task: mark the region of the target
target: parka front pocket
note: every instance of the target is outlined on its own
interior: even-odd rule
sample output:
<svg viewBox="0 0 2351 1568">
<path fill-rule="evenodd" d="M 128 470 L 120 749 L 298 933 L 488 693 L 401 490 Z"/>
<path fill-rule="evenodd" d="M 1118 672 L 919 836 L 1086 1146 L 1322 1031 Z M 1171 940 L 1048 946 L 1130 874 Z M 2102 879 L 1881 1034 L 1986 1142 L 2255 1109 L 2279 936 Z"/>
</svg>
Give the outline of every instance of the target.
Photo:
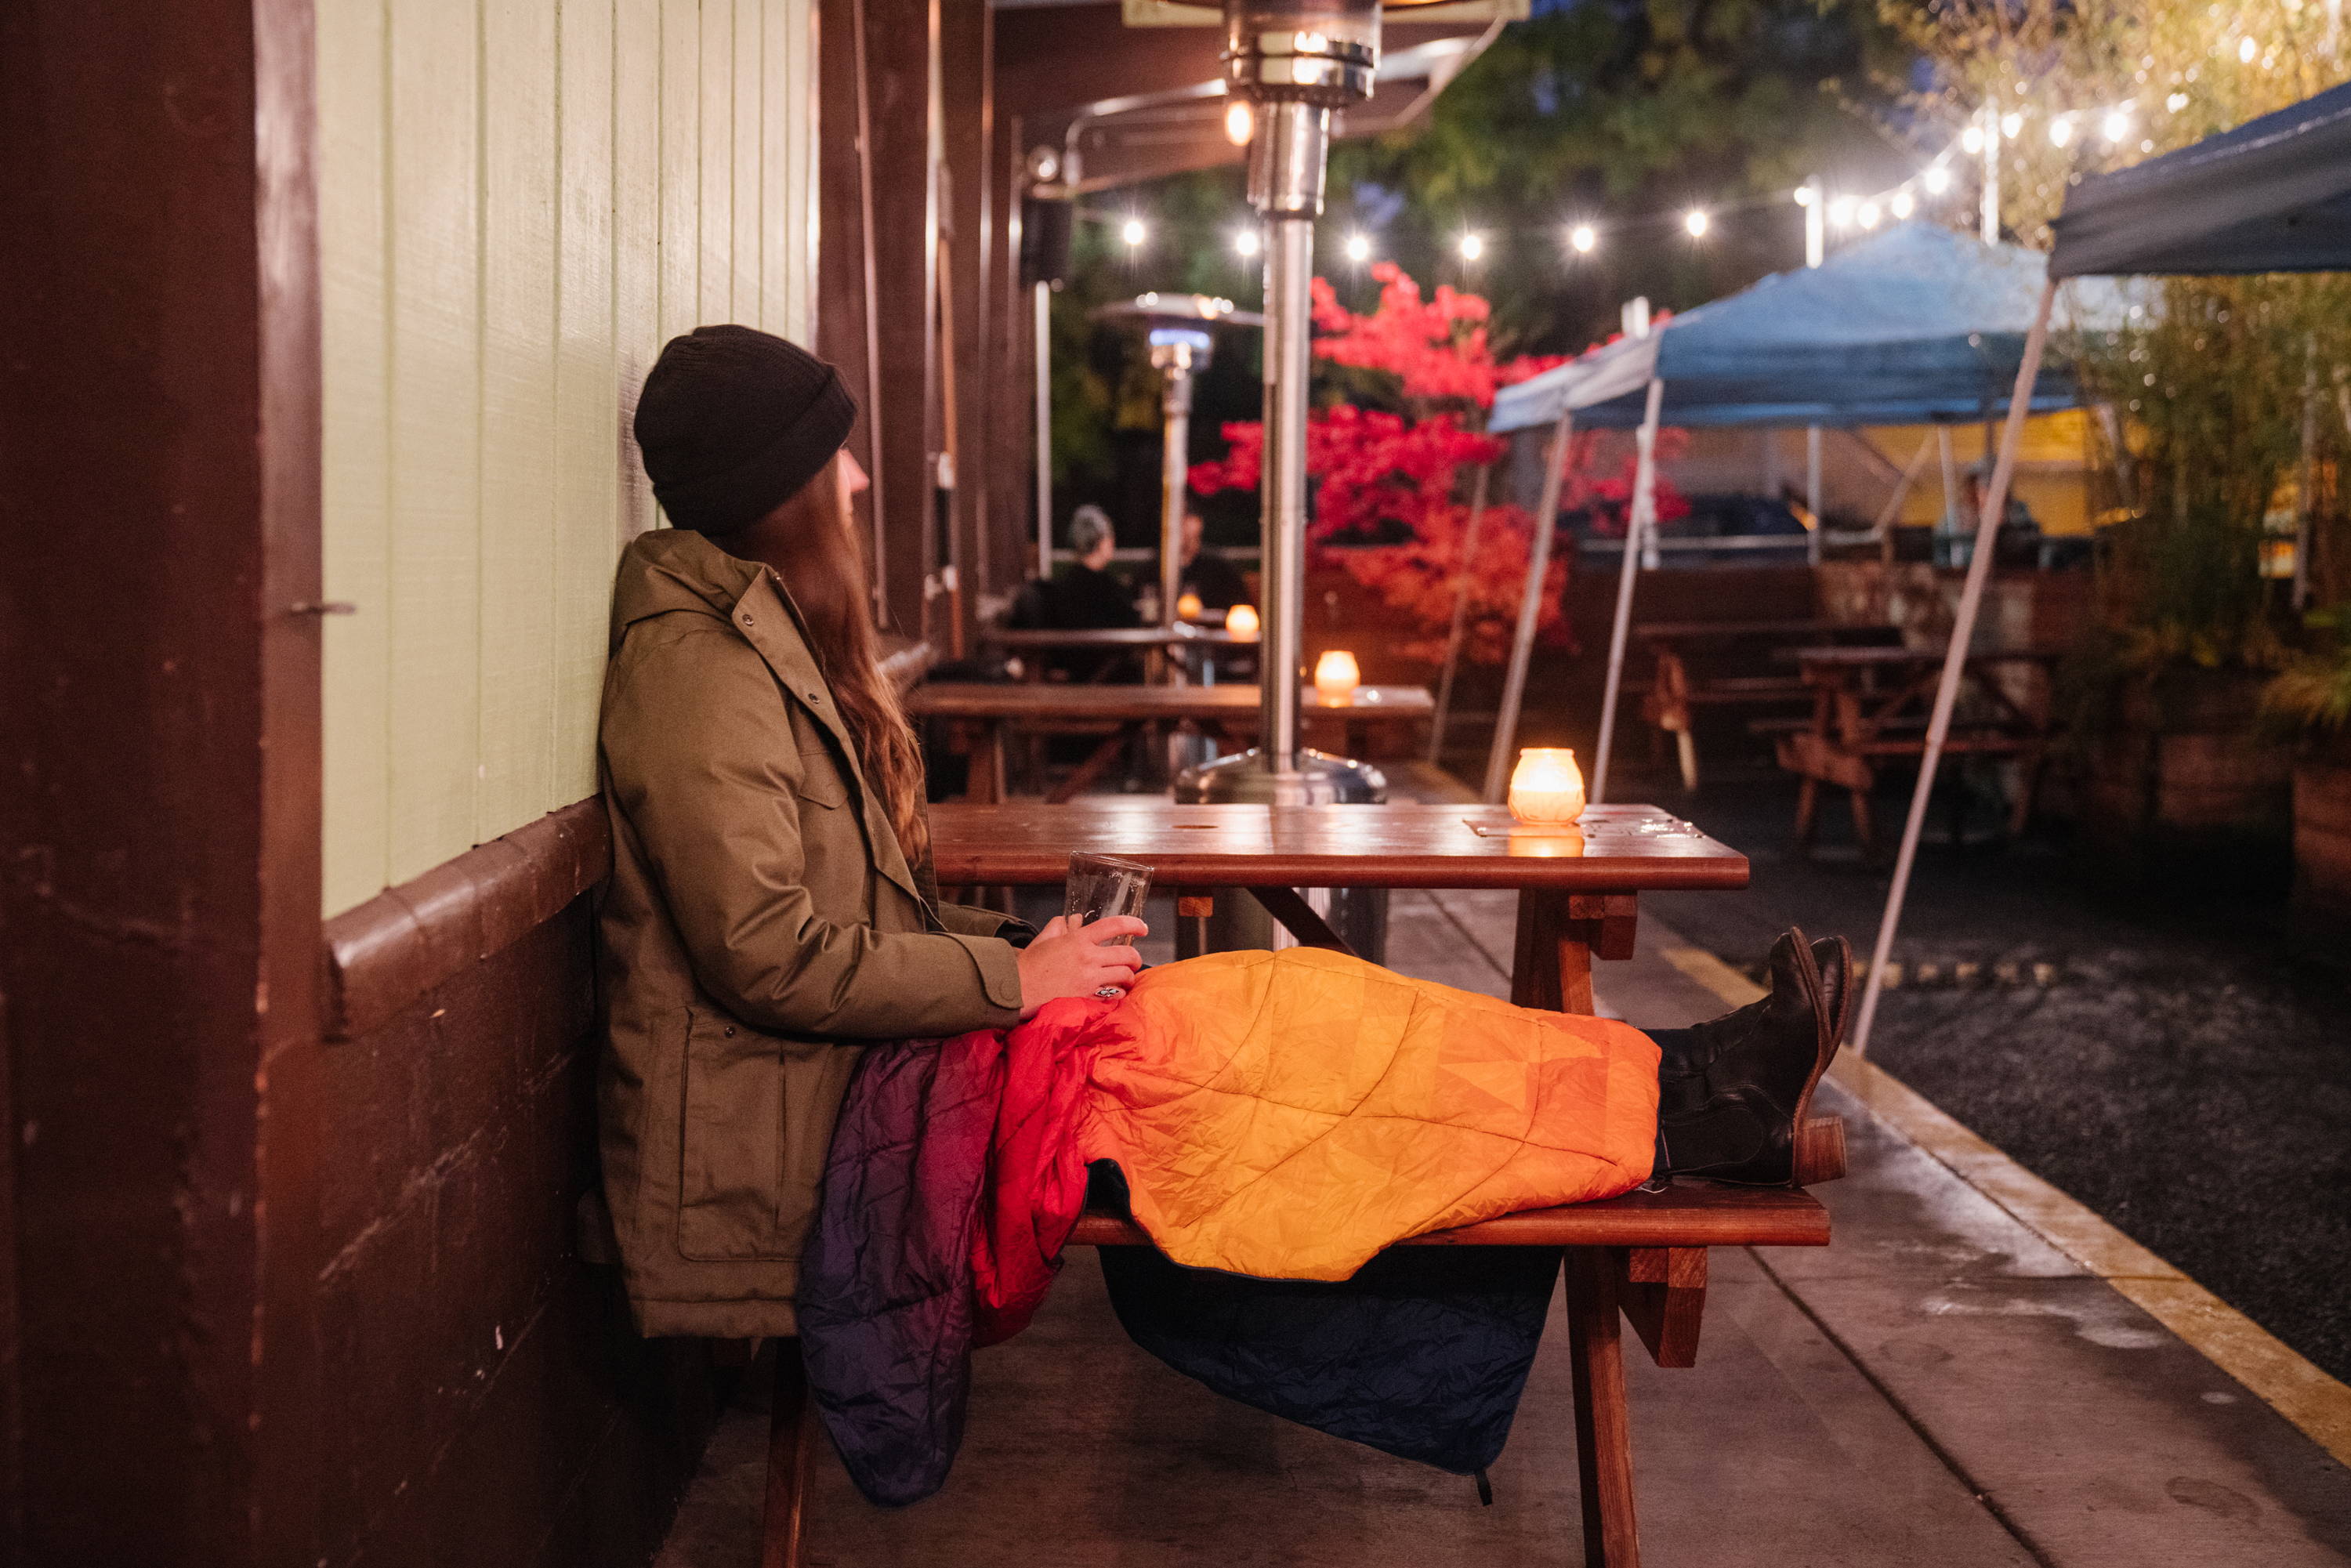
<svg viewBox="0 0 2351 1568">
<path fill-rule="evenodd" d="M 678 1247 L 684 1257 L 705 1260 L 764 1260 L 785 1256 L 786 1241 L 782 1221 L 786 1074 L 778 1042 L 726 1017 L 695 1009 L 691 1016 L 685 1056 Z"/>
</svg>

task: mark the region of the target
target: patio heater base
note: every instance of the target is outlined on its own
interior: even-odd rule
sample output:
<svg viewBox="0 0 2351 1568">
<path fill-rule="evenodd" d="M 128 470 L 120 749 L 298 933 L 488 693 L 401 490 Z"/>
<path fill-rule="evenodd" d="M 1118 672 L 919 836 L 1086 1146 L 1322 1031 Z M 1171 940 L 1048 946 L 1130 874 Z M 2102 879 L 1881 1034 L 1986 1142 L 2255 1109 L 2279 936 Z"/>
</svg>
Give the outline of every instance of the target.
<svg viewBox="0 0 2351 1568">
<path fill-rule="evenodd" d="M 1236 803 L 1293 805 L 1316 804 L 1384 804 L 1388 799 L 1385 777 L 1375 766 L 1301 747 L 1296 771 L 1278 774 L 1265 768 L 1257 747 L 1184 771 L 1176 781 L 1173 797 L 1180 804 Z M 1298 945 L 1295 938 L 1244 890 L 1217 889 L 1212 915 L 1202 920 L 1178 919 L 1176 937 L 1178 958 L 1213 952 L 1283 948 Z M 1356 955 L 1375 963 L 1384 962 L 1389 892 L 1381 888 L 1298 889 L 1308 903 Z"/>
</svg>

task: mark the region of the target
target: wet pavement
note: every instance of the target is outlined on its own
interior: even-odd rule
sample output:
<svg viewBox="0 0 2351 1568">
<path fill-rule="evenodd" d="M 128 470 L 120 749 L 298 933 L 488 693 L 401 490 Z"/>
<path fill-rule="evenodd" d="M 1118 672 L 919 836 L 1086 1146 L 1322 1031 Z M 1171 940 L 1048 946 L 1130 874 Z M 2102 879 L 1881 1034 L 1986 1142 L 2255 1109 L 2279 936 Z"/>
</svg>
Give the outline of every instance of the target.
<svg viewBox="0 0 2351 1568">
<path fill-rule="evenodd" d="M 1835 1218 L 1828 1249 L 1716 1249 L 1698 1367 L 1661 1372 L 1628 1339 L 1627 1373 L 1645 1562 L 1716 1567 L 2188 1568 L 2189 1564 L 2351 1565 L 2351 1472 L 2183 1342 L 1834 1082 L 1818 1103 L 1848 1118 L 1855 1170 L 1818 1192 Z M 1298 1565 L 1353 1568 L 1565 1568 L 1581 1562 L 1566 1331 L 1556 1309 L 1495 1481 L 1495 1506 L 1480 1508 L 1470 1482 L 1315 1433 L 1212 1396 L 1136 1349 L 1116 1325 L 1094 1260 L 1077 1251 L 1030 1331 L 977 1357 L 969 1430 L 955 1473 L 940 1496 L 905 1511 L 880 1511 L 859 1500 L 830 1455 L 815 1465 L 810 1568 L 1057 1568 Z M 727 1416 L 656 1568 L 748 1568 L 756 1560 L 767 1417 L 743 1408 Z M 1396 897 L 1388 960 L 1402 970 L 1489 993 L 1502 989 L 1511 939 L 1510 894 L 1405 894 Z M 1646 915 L 1639 954 L 1595 971 L 1603 1009 L 1662 1027 L 1718 1014 L 1727 999 L 1672 960 L 1689 938 Z"/>
<path fill-rule="evenodd" d="M 1872 1058 L 1961 1123 L 2171 1263 L 2336 1377 L 2351 1377 L 2351 936 L 2295 923 L 2283 903 L 2185 888 L 2101 886 L 2060 840 L 2045 834 L 2016 845 L 1923 846 L 1896 959 L 1903 982 L 1881 1002 Z M 1690 799 L 1667 781 L 1637 774 L 1625 789 L 1684 814 L 1750 855 L 1755 880 L 1743 898 L 1654 894 L 1643 907 L 1726 962 L 1748 969 L 1783 925 L 1848 936 L 1865 956 L 1883 906 L 1886 881 L 1839 833 L 1844 812 L 1823 810 L 1823 849 L 1810 863 L 1792 852 L 1792 785 L 1776 777 L 1728 779 Z M 1896 833 L 1907 797 L 1889 790 L 1878 800 L 1879 821 Z"/>
</svg>

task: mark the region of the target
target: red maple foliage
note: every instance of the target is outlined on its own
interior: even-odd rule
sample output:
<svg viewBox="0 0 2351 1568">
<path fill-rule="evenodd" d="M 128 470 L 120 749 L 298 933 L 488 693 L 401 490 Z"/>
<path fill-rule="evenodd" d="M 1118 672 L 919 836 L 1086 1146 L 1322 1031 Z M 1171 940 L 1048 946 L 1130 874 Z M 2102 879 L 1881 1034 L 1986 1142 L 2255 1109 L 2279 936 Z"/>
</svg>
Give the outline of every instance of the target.
<svg viewBox="0 0 2351 1568">
<path fill-rule="evenodd" d="M 1326 280 L 1312 280 L 1316 356 L 1335 365 L 1395 378 L 1388 397 L 1402 412 L 1332 401 L 1310 416 L 1305 465 L 1319 485 L 1308 546 L 1317 563 L 1335 564 L 1408 618 L 1419 634 L 1398 644 L 1406 656 L 1439 659 L 1465 577 L 1468 594 L 1464 657 L 1498 664 L 1506 654 L 1530 561 L 1533 520 L 1523 507 L 1498 500 L 1485 507 L 1470 558 L 1463 559 L 1469 518 L 1461 470 L 1499 459 L 1506 444 L 1480 430 L 1498 390 L 1564 362 L 1567 357 L 1523 357 L 1497 365 L 1487 343 L 1488 301 L 1443 285 L 1426 301 L 1416 283 L 1391 262 L 1372 268 L 1382 287 L 1377 308 L 1363 315 L 1345 309 Z M 1562 511 L 1591 506 L 1600 530 L 1622 534 L 1633 460 L 1605 476 L 1592 472 L 1597 439 L 1576 436 L 1562 496 Z M 1259 486 L 1264 433 L 1257 421 L 1224 425 L 1228 455 L 1191 469 L 1191 486 L 1202 494 Z M 1551 646 L 1573 645 L 1564 597 L 1573 550 L 1554 548 L 1543 588 L 1538 638 Z M 1687 504 L 1660 480 L 1657 499 L 1661 519 L 1682 516 Z"/>
</svg>

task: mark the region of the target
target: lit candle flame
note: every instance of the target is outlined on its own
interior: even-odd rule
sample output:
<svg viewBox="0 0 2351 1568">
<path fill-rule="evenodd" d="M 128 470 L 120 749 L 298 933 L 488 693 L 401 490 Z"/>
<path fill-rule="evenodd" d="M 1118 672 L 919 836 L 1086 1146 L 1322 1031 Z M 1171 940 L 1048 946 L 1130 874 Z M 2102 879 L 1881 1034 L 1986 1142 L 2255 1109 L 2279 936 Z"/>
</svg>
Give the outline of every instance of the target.
<svg viewBox="0 0 2351 1568">
<path fill-rule="evenodd" d="M 1350 651 L 1327 650 L 1320 656 L 1314 674 L 1314 686 L 1327 702 L 1351 699 L 1361 681 L 1360 669 L 1356 659 Z"/>
<path fill-rule="evenodd" d="M 1579 820 L 1586 806 L 1585 782 L 1571 748 L 1531 747 L 1522 749 L 1510 779 L 1508 804 L 1515 821 L 1532 827 L 1564 827 Z"/>
<path fill-rule="evenodd" d="M 1258 640 L 1260 628 L 1259 616 L 1253 606 L 1245 603 L 1234 605 L 1227 612 L 1226 629 L 1236 642 L 1252 643 Z"/>
</svg>

